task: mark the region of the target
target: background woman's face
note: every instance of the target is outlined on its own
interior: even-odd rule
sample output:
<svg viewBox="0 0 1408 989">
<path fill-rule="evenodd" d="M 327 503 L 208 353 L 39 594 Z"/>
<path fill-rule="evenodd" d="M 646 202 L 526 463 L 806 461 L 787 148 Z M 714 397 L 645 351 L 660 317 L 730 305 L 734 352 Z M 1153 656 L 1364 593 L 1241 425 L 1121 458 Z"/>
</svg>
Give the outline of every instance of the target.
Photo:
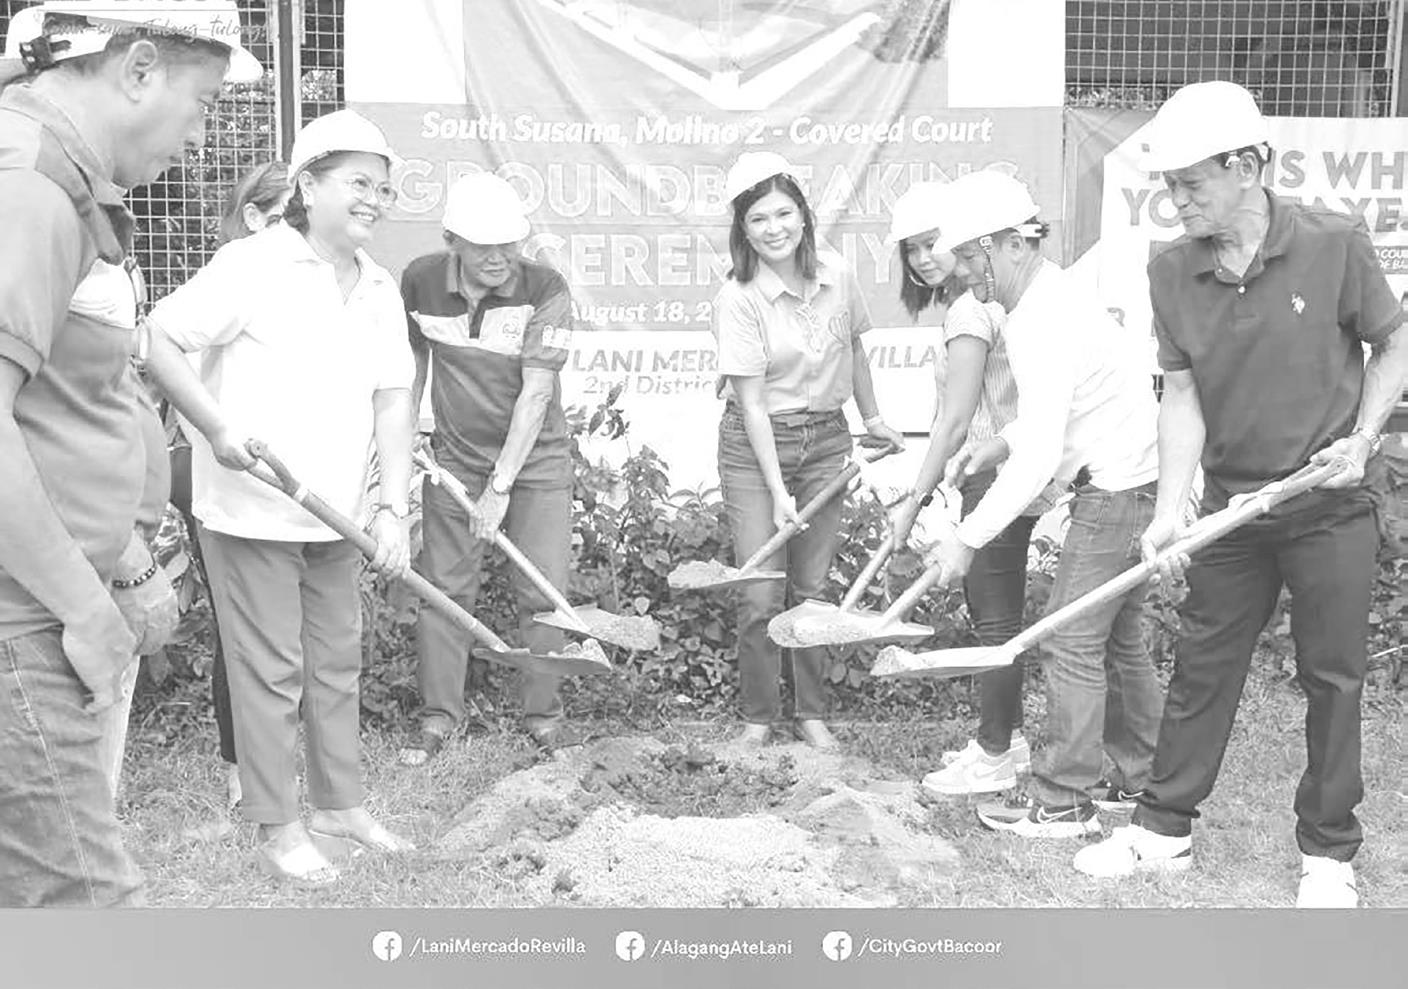
<svg viewBox="0 0 1408 989">
<path fill-rule="evenodd" d="M 939 230 L 935 228 L 905 239 L 903 245 L 905 257 L 910 267 L 921 280 L 929 287 L 937 287 L 953 272 L 956 265 L 956 258 L 951 252 L 943 250 L 935 251 L 934 246 L 940 234 Z"/>
<path fill-rule="evenodd" d="M 800 205 L 785 193 L 775 190 L 760 198 L 749 207 L 744 218 L 744 230 L 748 243 L 763 261 L 770 264 L 786 262 L 792 258 L 801 243 L 804 229 L 804 216 Z"/>
</svg>

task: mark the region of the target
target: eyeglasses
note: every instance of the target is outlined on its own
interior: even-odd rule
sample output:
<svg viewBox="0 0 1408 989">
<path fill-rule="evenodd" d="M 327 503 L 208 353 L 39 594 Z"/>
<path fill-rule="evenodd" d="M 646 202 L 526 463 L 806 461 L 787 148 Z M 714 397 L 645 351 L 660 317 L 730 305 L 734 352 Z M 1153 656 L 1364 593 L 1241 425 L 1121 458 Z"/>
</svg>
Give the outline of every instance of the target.
<svg viewBox="0 0 1408 989">
<path fill-rule="evenodd" d="M 364 175 L 348 176 L 341 176 L 342 180 L 348 189 L 364 202 L 373 200 L 383 207 L 389 207 L 395 204 L 399 197 L 397 192 L 389 182 L 374 183 L 371 179 Z"/>
</svg>

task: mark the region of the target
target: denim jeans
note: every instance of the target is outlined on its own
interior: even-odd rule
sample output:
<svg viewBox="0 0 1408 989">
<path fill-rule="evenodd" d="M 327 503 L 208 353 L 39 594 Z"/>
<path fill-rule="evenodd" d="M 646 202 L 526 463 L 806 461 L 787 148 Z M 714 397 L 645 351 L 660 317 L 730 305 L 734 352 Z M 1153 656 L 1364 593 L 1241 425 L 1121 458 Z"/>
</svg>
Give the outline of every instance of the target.
<svg viewBox="0 0 1408 989">
<path fill-rule="evenodd" d="M 761 565 L 787 573 L 786 581 L 752 582 L 737 589 L 737 641 L 743 718 L 753 724 L 767 724 L 783 715 L 779 677 L 786 674 L 782 651 L 767 635 L 767 623 L 785 608 L 822 595 L 836 549 L 843 498 L 835 497 L 810 519 L 809 526 Z M 732 531 L 736 560 L 741 563 L 774 534 L 772 499 L 748 438 L 741 413 L 730 405 L 721 419 L 718 457 L 724 503 Z M 843 469 L 852 445 L 844 415 L 836 413 L 807 413 L 772 417 L 772 428 L 784 483 L 800 508 Z M 824 685 L 829 653 L 824 647 L 787 650 L 793 688 L 793 714 L 799 719 L 819 719 L 825 715 Z"/>
<path fill-rule="evenodd" d="M 1373 506 L 1367 490 L 1310 492 L 1241 527 L 1199 553 L 1188 572 L 1189 593 L 1180 612 L 1182 627 L 1151 779 L 1134 821 L 1163 835 L 1188 835 L 1199 805 L 1212 791 L 1232 728 L 1257 638 L 1271 615 L 1283 585 L 1291 590 L 1291 630 L 1295 645 L 1298 681 L 1307 698 L 1305 730 L 1308 763 L 1294 795 L 1297 842 L 1303 853 L 1349 861 L 1362 842 L 1362 830 L 1353 810 L 1362 798 L 1360 701 L 1367 664 L 1368 623 L 1378 536 Z"/>
<path fill-rule="evenodd" d="M 1147 583 L 1067 624 L 1045 641 L 1048 746 L 1035 765 L 1033 796 L 1044 805 L 1066 807 L 1088 803 L 1090 789 L 1101 777 L 1103 749 L 1115 766 L 1110 782 L 1127 790 L 1141 790 L 1148 781 L 1164 698 L 1143 635 L 1141 619 Z M 1078 487 L 1048 609 L 1051 613 L 1139 563 L 1139 537 L 1153 519 L 1155 484 L 1114 493 L 1086 485 Z"/>
<path fill-rule="evenodd" d="M 468 513 L 447 493 L 427 478 L 422 488 L 423 544 L 418 570 L 459 605 L 472 613 L 479 591 L 487 542 L 470 534 Z M 429 607 L 421 609 L 417 627 L 418 683 L 424 706 L 421 723 L 438 731 L 448 732 L 465 717 L 464 694 L 472 636 L 448 619 Z M 508 537 L 543 573 L 556 588 L 566 589 L 569 570 L 572 523 L 570 488 L 513 487 L 503 527 Z M 519 627 L 524 644 L 533 652 L 560 652 L 567 641 L 562 630 L 534 622 L 534 613 L 553 610 L 553 606 L 522 572 L 513 566 L 511 573 L 517 601 Z M 531 731 L 543 731 L 563 718 L 559 675 L 523 672 L 519 681 L 524 724 Z M 472 499 L 481 495 L 487 480 L 482 474 L 459 477 Z"/>
<path fill-rule="evenodd" d="M 966 604 L 979 644 L 987 646 L 1000 646 L 1020 632 L 1024 613 L 1027 560 L 1031 534 L 1037 520 L 1035 516 L 1019 516 L 993 540 L 976 552 L 964 583 Z M 987 672 L 978 677 L 980 701 L 979 743 L 989 755 L 1001 755 L 1009 749 L 1012 735 L 1023 723 L 1022 694 L 1023 672 L 1020 662 L 1014 662 L 1009 667 Z M 962 488 L 962 509 L 965 516 L 975 508 L 995 479 L 996 471 L 990 471 L 972 477 Z"/>
<path fill-rule="evenodd" d="M 58 630 L 49 630 L 0 641 L 0 907 L 66 906 L 95 907 L 143 905 L 143 878 L 124 849 L 100 747 L 108 712 L 91 715 L 84 711 L 85 689 L 63 653 Z"/>
</svg>

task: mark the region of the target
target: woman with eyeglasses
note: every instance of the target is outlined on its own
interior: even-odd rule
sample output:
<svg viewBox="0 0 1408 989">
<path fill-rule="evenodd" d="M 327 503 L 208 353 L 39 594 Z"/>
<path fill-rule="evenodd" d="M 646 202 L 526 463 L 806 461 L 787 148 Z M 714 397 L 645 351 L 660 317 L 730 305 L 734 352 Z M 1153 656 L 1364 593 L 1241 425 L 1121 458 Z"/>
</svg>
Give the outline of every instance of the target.
<svg viewBox="0 0 1408 989">
<path fill-rule="evenodd" d="M 814 217 L 786 159 L 772 152 L 746 152 L 731 167 L 725 183 L 733 214 L 729 245 L 733 268 L 715 300 L 713 323 L 727 403 L 720 426 L 719 472 L 737 560 L 746 559 L 782 526 L 797 519 L 797 510 L 843 469 L 853 443 L 841 408 L 853 395 L 869 435 L 898 447 L 904 441 L 880 416 L 861 338 L 872 324 L 853 272 L 838 254 L 817 249 Z M 787 572 L 787 581 L 744 584 L 739 594 L 738 643 L 745 745 L 763 745 L 782 710 L 779 681 L 783 654 L 766 633 L 768 621 L 791 603 L 821 596 L 837 545 L 842 500 L 835 498 L 763 567 Z M 791 650 L 795 735 L 816 748 L 832 748 L 837 744 L 824 722 L 827 649 L 819 647 Z"/>
<path fill-rule="evenodd" d="M 258 166 L 246 173 L 233 187 L 220 221 L 220 241 L 222 245 L 245 237 L 281 222 L 286 205 L 292 194 L 288 181 L 288 169 L 281 161 L 273 160 Z M 242 799 L 225 661 L 219 634 L 218 615 L 211 607 L 211 624 L 215 633 L 211 677 L 212 701 L 218 730 L 220 755 L 226 766 L 227 807 L 234 809 Z M 191 446 L 169 405 L 165 417 L 170 437 L 170 502 L 180 512 L 189 535 L 192 559 L 208 589 L 210 582 L 197 536 L 198 526 L 192 511 Z"/>
<path fill-rule="evenodd" d="M 947 187 L 941 182 L 923 182 L 912 185 L 895 203 L 887 243 L 899 246 L 901 266 L 900 300 L 916 323 L 925 311 L 942 307 L 945 360 L 936 362 L 941 395 L 926 454 L 910 491 L 891 511 L 892 530 L 898 545 L 904 545 L 921 507 L 930 503 L 948 462 L 964 445 L 990 439 L 1017 416 L 1017 391 L 1002 335 L 1006 312 L 996 302 L 981 303 L 953 276 L 957 260 L 951 252 L 934 250 Z M 923 786 L 931 792 L 946 795 L 995 792 L 1015 787 L 1016 773 L 1030 769 L 1030 747 L 1022 735 L 1022 667 L 1014 665 L 980 675 L 980 719 L 978 736 L 961 750 L 944 753 L 941 768 L 925 776 Z M 1038 502 L 977 553 L 963 584 L 968 610 L 980 644 L 1000 645 L 1021 631 L 1025 598 L 1027 554 L 1032 530 L 1045 503 Z M 973 510 L 995 478 L 995 470 L 968 478 L 961 490 L 963 513 Z"/>
<path fill-rule="evenodd" d="M 184 353 L 201 352 L 202 380 L 224 419 L 211 435 L 193 437 L 193 505 L 220 627 L 231 696 L 244 816 L 260 825 L 262 865 L 275 877 L 313 886 L 334 882 L 339 873 L 313 838 L 327 835 L 329 850 L 355 843 L 378 852 L 399 853 L 413 847 L 369 814 L 359 772 L 360 558 L 358 551 L 284 495 L 245 472 L 225 469 L 245 436 L 263 439 L 307 486 L 345 516 L 365 518 L 380 549 L 373 564 L 388 574 L 408 569 L 408 495 L 412 430 L 410 390 L 415 370 L 396 281 L 366 253 L 376 227 L 397 197 L 387 179 L 394 154 L 376 125 L 345 109 L 313 120 L 296 137 L 289 171 L 293 190 L 281 223 L 223 246 L 205 268 L 154 307 L 149 322 Z M 301 821 L 295 768 L 300 719 L 304 729 L 310 821 Z M 380 492 L 367 497 L 368 455 L 374 444 L 380 465 Z M 156 379 L 181 377 L 154 353 Z"/>
</svg>

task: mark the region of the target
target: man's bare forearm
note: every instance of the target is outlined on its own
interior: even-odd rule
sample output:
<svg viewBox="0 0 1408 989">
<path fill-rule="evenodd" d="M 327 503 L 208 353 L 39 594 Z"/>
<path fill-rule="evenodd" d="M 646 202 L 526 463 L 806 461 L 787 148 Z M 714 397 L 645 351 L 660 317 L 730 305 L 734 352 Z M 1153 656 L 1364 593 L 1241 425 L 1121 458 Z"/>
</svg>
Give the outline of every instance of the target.
<svg viewBox="0 0 1408 989">
<path fill-rule="evenodd" d="M 495 473 L 512 480 L 516 478 L 538 439 L 552 400 L 556 376 L 555 372 L 531 373 L 525 370 L 524 385 L 515 403 L 508 431 L 495 465 Z"/>
<path fill-rule="evenodd" d="M 1378 433 L 1382 431 L 1408 384 L 1408 330 L 1401 326 L 1382 343 L 1372 348 L 1371 356 L 1365 367 L 1365 377 L 1356 428 L 1366 428 Z"/>
<path fill-rule="evenodd" d="M 1170 384 L 1166 375 L 1166 389 L 1160 405 L 1158 424 L 1159 471 L 1155 513 L 1162 518 L 1179 518 L 1191 491 L 1193 481 L 1206 439 L 1206 428 L 1196 388 L 1190 375 L 1186 378 Z"/>
</svg>

